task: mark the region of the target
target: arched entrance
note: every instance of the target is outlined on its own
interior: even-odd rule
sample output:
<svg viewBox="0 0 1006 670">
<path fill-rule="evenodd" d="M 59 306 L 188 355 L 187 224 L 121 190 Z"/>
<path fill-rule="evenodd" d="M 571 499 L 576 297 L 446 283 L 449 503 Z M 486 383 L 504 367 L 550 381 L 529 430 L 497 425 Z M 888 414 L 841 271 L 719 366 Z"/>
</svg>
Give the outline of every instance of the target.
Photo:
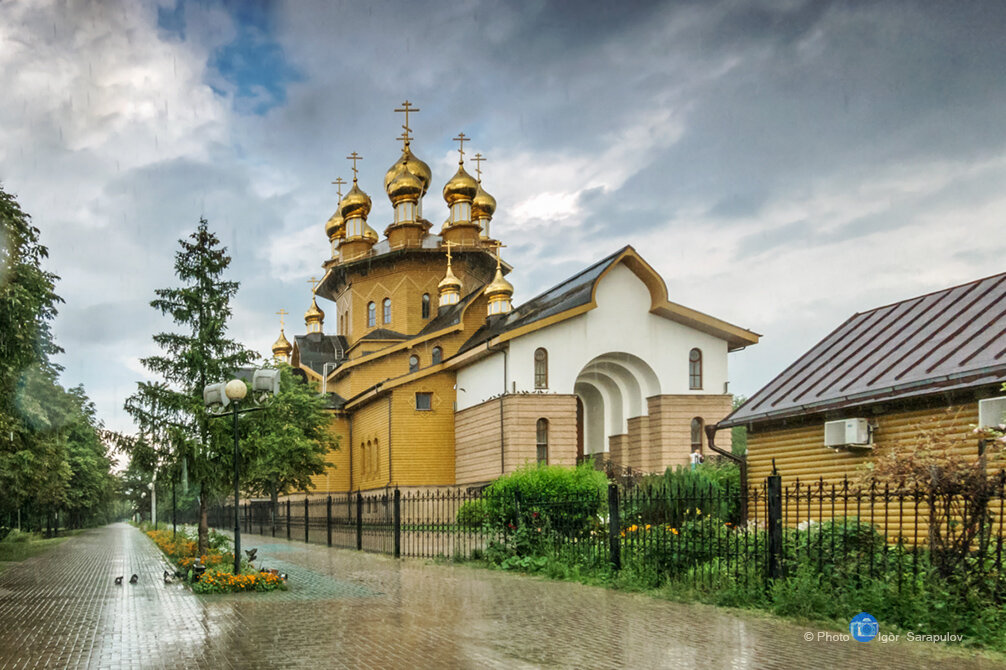
<svg viewBox="0 0 1006 670">
<path fill-rule="evenodd" d="M 578 447 L 582 444 L 583 455 L 589 455 L 607 452 L 608 436 L 626 433 L 628 419 L 647 414 L 646 398 L 660 394 L 659 380 L 651 367 L 642 358 L 623 352 L 610 352 L 595 358 L 585 365 L 576 378 L 574 392 L 578 399 Z"/>
</svg>

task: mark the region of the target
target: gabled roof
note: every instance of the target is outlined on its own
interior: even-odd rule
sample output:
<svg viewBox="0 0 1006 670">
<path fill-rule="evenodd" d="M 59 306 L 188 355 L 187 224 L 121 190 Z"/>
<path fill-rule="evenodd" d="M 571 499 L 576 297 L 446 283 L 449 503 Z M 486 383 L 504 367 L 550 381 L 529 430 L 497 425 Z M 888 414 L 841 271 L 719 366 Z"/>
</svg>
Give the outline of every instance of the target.
<svg viewBox="0 0 1006 670">
<path fill-rule="evenodd" d="M 724 427 L 930 393 L 1006 380 L 1006 273 L 1004 273 L 856 314 L 847 320 L 718 425 Z"/>
<path fill-rule="evenodd" d="M 389 329 L 379 328 L 369 332 L 361 337 L 360 340 L 402 340 L 409 339 L 409 336 Z"/>
<path fill-rule="evenodd" d="M 727 340 L 729 351 L 757 343 L 759 338 L 757 334 L 667 300 L 666 286 L 657 272 L 645 262 L 631 246 L 626 246 L 516 308 L 508 314 L 489 319 L 461 348 L 461 353 L 498 338 L 508 338 L 574 316 L 595 307 L 595 295 L 598 282 L 607 271 L 618 263 L 623 263 L 645 283 L 651 295 L 651 312 Z"/>
</svg>

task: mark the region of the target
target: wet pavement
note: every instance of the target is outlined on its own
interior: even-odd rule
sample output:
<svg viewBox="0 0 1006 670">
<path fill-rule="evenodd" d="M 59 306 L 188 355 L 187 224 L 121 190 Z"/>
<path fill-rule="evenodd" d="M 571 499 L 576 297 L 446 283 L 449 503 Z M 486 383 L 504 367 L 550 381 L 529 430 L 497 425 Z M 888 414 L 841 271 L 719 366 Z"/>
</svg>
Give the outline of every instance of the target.
<svg viewBox="0 0 1006 670">
<path fill-rule="evenodd" d="M 244 548 L 257 547 L 261 565 L 289 572 L 291 589 L 280 593 L 197 596 L 182 585 L 164 585 L 160 576 L 167 564 L 152 542 L 129 525 L 117 524 L 75 536 L 48 552 L 0 572 L 0 668 L 77 667 L 112 668 L 295 668 L 757 668 L 854 667 L 967 669 L 1006 667 L 985 659 L 945 653 L 930 643 L 805 642 L 804 635 L 818 630 L 758 615 L 660 601 L 649 597 L 462 566 L 439 565 L 292 542 L 256 535 L 242 535 Z M 114 586 L 114 576 L 139 574 L 138 584 Z"/>
</svg>

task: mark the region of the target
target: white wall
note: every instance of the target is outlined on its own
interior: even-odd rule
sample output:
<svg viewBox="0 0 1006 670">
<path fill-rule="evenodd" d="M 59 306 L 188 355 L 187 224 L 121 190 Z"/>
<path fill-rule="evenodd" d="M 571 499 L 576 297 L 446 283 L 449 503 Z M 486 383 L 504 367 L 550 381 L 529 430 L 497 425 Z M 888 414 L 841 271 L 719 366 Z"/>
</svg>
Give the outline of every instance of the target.
<svg viewBox="0 0 1006 670">
<path fill-rule="evenodd" d="M 645 285 L 629 268 L 618 264 L 605 275 L 597 289 L 597 307 L 586 313 L 510 341 L 507 390 L 534 391 L 534 350 L 539 347 L 547 348 L 549 360 L 549 393 L 574 393 L 574 386 L 583 368 L 596 357 L 614 352 L 623 352 L 646 362 L 659 379 L 659 394 L 682 394 L 695 393 L 722 394 L 727 377 L 727 341 L 650 313 L 650 293 Z M 470 407 L 503 390 L 502 354 L 495 354 L 458 371 L 458 382 L 467 392 L 458 394 L 458 409 Z M 703 390 L 689 390 L 688 359 L 690 350 L 696 346 L 703 351 Z M 624 421 L 632 417 L 624 415 L 620 417 L 607 416 L 605 429 L 612 433 L 624 431 Z"/>
</svg>

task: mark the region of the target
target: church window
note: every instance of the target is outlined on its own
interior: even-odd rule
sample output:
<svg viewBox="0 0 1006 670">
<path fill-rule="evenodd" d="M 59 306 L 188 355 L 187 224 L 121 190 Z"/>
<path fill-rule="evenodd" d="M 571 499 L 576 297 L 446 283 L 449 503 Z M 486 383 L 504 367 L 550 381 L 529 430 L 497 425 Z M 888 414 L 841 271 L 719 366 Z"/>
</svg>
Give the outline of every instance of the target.
<svg viewBox="0 0 1006 670">
<path fill-rule="evenodd" d="M 436 365 L 442 362 L 443 353 L 442 352 L 442 347 L 437 346 L 432 349 L 432 365 Z"/>
<path fill-rule="evenodd" d="M 374 327 L 376 324 L 376 306 L 374 302 L 369 302 L 367 308 L 367 327 Z"/>
<path fill-rule="evenodd" d="M 703 442 L 702 438 L 703 428 L 703 420 L 698 417 L 692 419 L 691 424 L 691 448 L 692 452 L 701 452 Z"/>
<path fill-rule="evenodd" d="M 534 354 L 534 380 L 536 389 L 544 389 L 548 388 L 548 355 L 546 349 L 542 348 L 537 348 Z"/>
<path fill-rule="evenodd" d="M 409 359 L 409 371 L 410 373 L 418 371 L 419 367 L 419 359 L 417 355 L 411 355 Z"/>
<path fill-rule="evenodd" d="M 690 352 L 689 357 L 689 388 L 697 390 L 702 388 L 702 354 L 701 350 L 697 348 L 693 348 Z"/>
<path fill-rule="evenodd" d="M 537 457 L 537 464 L 548 464 L 548 439 L 549 421 L 543 417 L 537 420 L 536 431 Z"/>
<path fill-rule="evenodd" d="M 425 319 L 429 318 L 430 314 L 430 295 L 427 293 L 422 295 L 422 303 L 421 318 Z"/>
<path fill-rule="evenodd" d="M 432 392 L 417 392 L 415 395 L 416 410 L 428 411 L 432 410 Z"/>
<path fill-rule="evenodd" d="M 390 298 L 385 298 L 383 302 L 383 323 L 387 325 L 391 323 L 391 302 Z"/>
</svg>

